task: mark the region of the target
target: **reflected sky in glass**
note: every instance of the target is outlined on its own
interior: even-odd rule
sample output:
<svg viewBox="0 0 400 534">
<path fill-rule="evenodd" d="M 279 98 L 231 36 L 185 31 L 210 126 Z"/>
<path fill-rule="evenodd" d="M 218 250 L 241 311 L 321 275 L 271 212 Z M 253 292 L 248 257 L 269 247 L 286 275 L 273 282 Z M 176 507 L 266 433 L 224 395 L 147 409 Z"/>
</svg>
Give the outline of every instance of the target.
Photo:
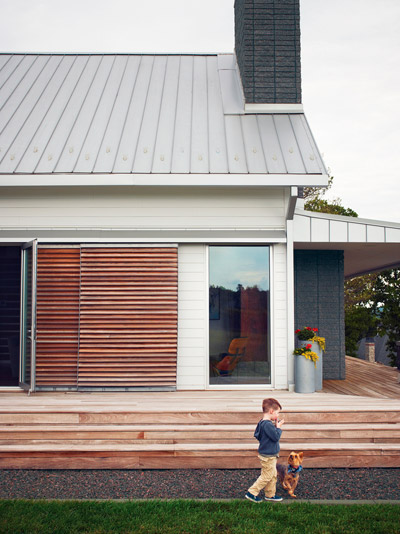
<svg viewBox="0 0 400 534">
<path fill-rule="evenodd" d="M 210 264 L 210 285 L 224 287 L 227 289 L 236 290 L 238 283 L 245 287 L 252 287 L 256 286 L 260 289 L 265 290 L 269 290 L 269 247 L 261 246 L 212 246 L 209 248 Z"/>
</svg>

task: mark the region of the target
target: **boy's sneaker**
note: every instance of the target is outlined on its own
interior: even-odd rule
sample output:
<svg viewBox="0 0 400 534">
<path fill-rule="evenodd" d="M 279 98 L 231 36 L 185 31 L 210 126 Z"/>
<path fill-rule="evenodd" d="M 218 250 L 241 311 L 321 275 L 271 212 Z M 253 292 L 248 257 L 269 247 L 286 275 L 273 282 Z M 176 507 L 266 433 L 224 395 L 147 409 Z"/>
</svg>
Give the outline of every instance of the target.
<svg viewBox="0 0 400 534">
<path fill-rule="evenodd" d="M 279 502 L 283 500 L 283 498 L 277 495 L 276 495 L 272 497 L 268 497 L 266 496 L 264 497 L 266 501 Z"/>
<path fill-rule="evenodd" d="M 262 500 L 262 498 L 258 496 L 256 496 L 248 492 L 245 494 L 245 498 L 246 498 L 251 501 L 258 503 L 260 503 Z"/>
</svg>

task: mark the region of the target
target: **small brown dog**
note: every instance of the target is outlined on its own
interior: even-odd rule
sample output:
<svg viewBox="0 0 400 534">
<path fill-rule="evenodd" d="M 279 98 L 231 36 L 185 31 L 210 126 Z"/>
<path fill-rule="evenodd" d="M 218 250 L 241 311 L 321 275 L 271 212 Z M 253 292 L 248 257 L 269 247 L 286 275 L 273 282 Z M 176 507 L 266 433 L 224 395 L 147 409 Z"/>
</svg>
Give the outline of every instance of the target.
<svg viewBox="0 0 400 534">
<path fill-rule="evenodd" d="M 277 464 L 277 473 L 282 486 L 286 490 L 291 497 L 296 498 L 294 491 L 298 483 L 299 479 L 299 474 L 302 470 L 303 452 L 295 453 L 297 452 L 291 452 L 288 458 L 288 465 L 286 466 L 282 464 Z"/>
</svg>

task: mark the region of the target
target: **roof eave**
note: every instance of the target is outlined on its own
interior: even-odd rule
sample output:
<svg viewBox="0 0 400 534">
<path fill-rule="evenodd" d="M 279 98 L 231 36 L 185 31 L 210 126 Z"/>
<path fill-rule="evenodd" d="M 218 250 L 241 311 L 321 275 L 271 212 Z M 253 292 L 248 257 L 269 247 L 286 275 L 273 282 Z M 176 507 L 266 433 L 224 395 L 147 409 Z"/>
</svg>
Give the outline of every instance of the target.
<svg viewBox="0 0 400 534">
<path fill-rule="evenodd" d="M 97 174 L 53 174 L 8 174 L 0 175 L 0 187 L 85 186 L 119 186 L 194 187 L 288 187 L 292 186 L 305 187 L 322 187 L 328 185 L 328 174 L 322 174 L 209 174 L 197 174 L 193 173 L 183 174 Z"/>
</svg>

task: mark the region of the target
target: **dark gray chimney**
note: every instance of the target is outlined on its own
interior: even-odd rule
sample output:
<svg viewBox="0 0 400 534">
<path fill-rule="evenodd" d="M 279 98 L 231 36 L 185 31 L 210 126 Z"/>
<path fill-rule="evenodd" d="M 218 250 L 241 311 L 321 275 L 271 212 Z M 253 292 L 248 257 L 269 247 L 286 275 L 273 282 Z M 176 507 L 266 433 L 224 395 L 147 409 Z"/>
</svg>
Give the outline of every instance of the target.
<svg viewBox="0 0 400 534">
<path fill-rule="evenodd" d="M 235 49 L 243 86 L 246 103 L 301 103 L 300 32 L 300 17 L 299 0 L 235 0 Z"/>
</svg>

